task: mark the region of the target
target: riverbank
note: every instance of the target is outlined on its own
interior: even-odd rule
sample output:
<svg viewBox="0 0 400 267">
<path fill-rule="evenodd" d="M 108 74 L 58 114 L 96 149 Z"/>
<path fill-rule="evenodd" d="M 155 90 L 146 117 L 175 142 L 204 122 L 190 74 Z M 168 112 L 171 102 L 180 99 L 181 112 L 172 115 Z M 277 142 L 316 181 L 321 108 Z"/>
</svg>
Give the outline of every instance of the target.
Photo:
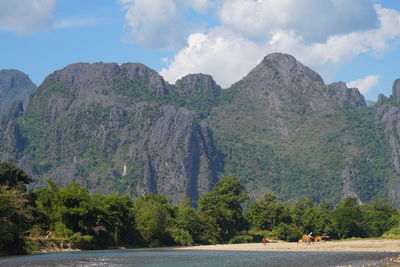
<svg viewBox="0 0 400 267">
<path fill-rule="evenodd" d="M 176 250 L 210 250 L 233 251 L 267 251 L 284 252 L 288 251 L 301 252 L 370 252 L 389 252 L 400 253 L 400 240 L 352 240 L 348 241 L 332 241 L 313 243 L 309 245 L 307 244 L 300 244 L 280 241 L 276 243 L 268 243 L 264 245 L 261 243 L 235 244 L 206 245 L 198 246 L 173 248 Z"/>
</svg>

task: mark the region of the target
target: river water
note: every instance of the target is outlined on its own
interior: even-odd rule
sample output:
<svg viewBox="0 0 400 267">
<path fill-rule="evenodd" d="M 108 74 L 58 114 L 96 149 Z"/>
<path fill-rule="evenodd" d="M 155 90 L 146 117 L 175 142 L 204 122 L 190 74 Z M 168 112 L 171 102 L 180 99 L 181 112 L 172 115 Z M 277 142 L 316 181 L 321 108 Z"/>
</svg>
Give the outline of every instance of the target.
<svg viewBox="0 0 400 267">
<path fill-rule="evenodd" d="M 387 253 L 323 252 L 255 252 L 223 251 L 206 251 L 184 250 L 162 249 L 128 249 L 124 250 L 108 250 L 65 252 L 40 254 L 24 256 L 5 257 L 0 259 L 0 266 L 4 267 L 11 266 L 102 266 L 114 266 L 118 267 L 127 266 L 169 266 L 173 267 L 186 266 L 244 266 L 248 267 L 255 266 L 324 266 L 353 265 L 358 266 L 370 264 L 378 264 L 378 266 L 386 266 L 386 263 L 380 262 L 381 259 L 387 257 L 397 257 L 400 253 Z"/>
</svg>

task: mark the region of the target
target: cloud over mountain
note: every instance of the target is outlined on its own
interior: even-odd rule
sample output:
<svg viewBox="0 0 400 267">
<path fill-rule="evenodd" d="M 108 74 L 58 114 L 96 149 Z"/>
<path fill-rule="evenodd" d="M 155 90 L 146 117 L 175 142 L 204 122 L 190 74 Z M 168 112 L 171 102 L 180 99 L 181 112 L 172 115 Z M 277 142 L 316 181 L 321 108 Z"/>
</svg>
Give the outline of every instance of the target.
<svg viewBox="0 0 400 267">
<path fill-rule="evenodd" d="M 151 1 L 139 0 L 119 0 L 126 12 L 125 19 L 133 41 L 147 47 L 159 49 L 171 49 L 177 53 L 167 60 L 168 64 L 161 72 L 171 83 L 188 73 L 202 72 L 212 74 L 222 86 L 228 86 L 234 81 L 232 77 L 240 77 L 245 75 L 248 69 L 262 59 L 265 54 L 276 52 L 290 53 L 321 73 L 326 80 L 330 81 L 335 72 L 343 63 L 351 61 L 355 56 L 366 53 L 383 54 L 400 37 L 400 14 L 397 10 L 383 8 L 379 5 L 373 5 L 373 1 L 357 0 L 351 2 L 342 0 L 307 0 L 303 1 L 291 0 L 196 0 L 189 1 L 177 0 Z M 216 22 L 210 26 L 199 25 L 188 19 L 187 12 L 195 12 L 197 16 L 213 16 Z"/>
<path fill-rule="evenodd" d="M 211 73 L 222 86 L 228 86 L 235 81 L 231 78 L 244 76 L 251 65 L 255 64 L 266 54 L 278 51 L 292 54 L 322 74 L 328 82 L 340 65 L 363 53 L 383 53 L 400 37 L 400 13 L 394 10 L 382 8 L 376 4 L 375 8 L 377 23 L 359 23 L 359 29 L 351 26 L 346 33 L 344 25 L 331 25 L 332 32 L 326 31 L 325 36 L 321 35 L 319 30 L 311 28 L 310 33 L 315 32 L 315 36 L 302 35 L 302 27 L 289 27 L 287 22 L 281 25 L 277 23 L 275 27 L 263 27 L 264 23 L 254 27 L 250 27 L 252 18 L 259 22 L 262 16 L 257 20 L 257 15 L 251 16 L 251 12 L 240 11 L 238 15 L 233 11 L 233 16 L 239 16 L 234 20 L 221 19 L 222 25 L 201 33 L 192 33 L 188 39 L 188 45 L 176 53 L 169 66 L 160 72 L 171 82 L 187 73 L 202 72 Z M 238 23 L 242 14 L 243 24 L 239 27 Z M 220 66 L 215 66 L 214 62 L 225 62 Z M 227 13 L 223 6 L 219 13 Z M 359 11 L 359 7 L 355 7 L 354 12 Z M 304 12 L 304 18 L 310 15 Z M 337 13 L 345 16 L 345 12 Z M 314 9 L 315 13 L 321 12 Z M 264 15 L 267 16 L 267 8 Z M 265 29 L 264 33 L 260 29 Z M 265 1 L 257 1 L 261 3 Z M 369 30 L 366 26 L 370 26 Z"/>
</svg>

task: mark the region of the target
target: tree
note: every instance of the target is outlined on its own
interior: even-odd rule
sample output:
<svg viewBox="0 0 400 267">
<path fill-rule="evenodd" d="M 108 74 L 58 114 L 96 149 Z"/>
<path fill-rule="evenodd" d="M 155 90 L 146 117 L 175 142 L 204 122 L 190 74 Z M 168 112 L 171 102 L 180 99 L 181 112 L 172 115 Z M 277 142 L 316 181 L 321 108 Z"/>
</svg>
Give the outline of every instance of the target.
<svg viewBox="0 0 400 267">
<path fill-rule="evenodd" d="M 190 206 L 190 199 L 183 199 L 177 209 L 175 220 L 175 225 L 178 231 L 175 231 L 179 234 L 178 236 L 174 235 L 174 239 L 181 245 L 204 244 L 215 244 L 221 240 L 219 233 L 219 229 L 216 220 L 206 213 L 205 212 L 197 211 Z"/>
<path fill-rule="evenodd" d="M 134 202 L 134 206 L 135 222 L 136 228 L 140 233 L 146 242 L 151 246 L 159 246 L 162 244 L 169 244 L 173 243 L 171 235 L 169 231 L 171 227 L 172 219 L 172 209 L 166 197 L 161 195 L 152 194 L 150 193 L 138 198 Z"/>
<path fill-rule="evenodd" d="M 0 185 L 2 185 L 19 190 L 22 192 L 26 192 L 26 185 L 32 181 L 30 177 L 21 169 L 16 167 L 13 163 L 9 162 L 0 162 Z"/>
<path fill-rule="evenodd" d="M 26 190 L 26 186 L 31 180 L 27 174 L 23 170 L 18 168 L 12 162 L 0 162 L 0 254 L 10 254 L 23 253 L 23 241 L 21 237 L 25 231 L 29 230 L 32 222 L 32 209 L 27 195 L 25 194 Z"/>
<path fill-rule="evenodd" d="M 250 204 L 245 214 L 246 219 L 250 222 L 252 228 L 260 230 L 271 230 L 282 222 L 288 223 L 291 221 L 288 210 L 283 204 L 278 202 L 275 194 L 271 192 L 268 192 L 259 200 Z"/>
<path fill-rule="evenodd" d="M 226 176 L 219 181 L 212 190 L 201 197 L 199 201 L 199 210 L 206 213 L 215 219 L 221 231 L 220 234 L 223 240 L 227 241 L 240 231 L 246 228 L 245 220 L 242 213 L 242 204 L 249 198 L 247 194 L 244 193 L 244 187 L 235 176 Z"/>
<path fill-rule="evenodd" d="M 314 219 L 312 222 L 312 232 L 318 235 L 321 235 L 325 233 L 332 237 L 333 237 L 337 236 L 332 218 L 332 211 L 330 207 L 327 203 L 322 203 L 316 208 L 315 209 L 315 214 Z"/>
<path fill-rule="evenodd" d="M 379 237 L 385 232 L 389 230 L 398 223 L 399 219 L 399 213 L 397 209 L 390 203 L 388 199 L 383 199 L 377 198 L 367 204 L 362 206 L 361 209 L 365 219 L 367 232 L 368 232 L 368 236 L 373 237 Z"/>
<path fill-rule="evenodd" d="M 71 184 L 64 188 L 58 188 L 52 181 L 48 181 L 49 187 L 35 191 L 37 209 L 47 216 L 48 220 L 48 229 L 54 232 L 57 237 L 61 237 L 68 238 L 74 235 L 85 235 L 90 237 L 98 247 L 105 247 L 118 244 L 133 245 L 142 242 L 134 226 L 134 220 L 133 203 L 129 196 L 121 196 L 117 194 L 106 196 L 95 194 L 90 194 L 87 189 L 83 188 L 77 184 Z"/>
<path fill-rule="evenodd" d="M 32 209 L 29 205 L 29 202 L 27 196 L 17 189 L 11 189 L 1 184 L 0 189 L 0 254 L 12 254 L 23 253 L 23 241 L 21 238 L 22 233 L 26 231 L 30 228 L 32 219 Z"/>
<path fill-rule="evenodd" d="M 335 229 L 337 233 L 340 238 L 359 237 L 366 237 L 367 235 L 366 230 L 365 232 L 364 218 L 360 208 L 357 202 L 357 198 L 349 197 L 341 200 L 337 207 L 332 213 L 332 218 L 334 223 Z"/>
</svg>

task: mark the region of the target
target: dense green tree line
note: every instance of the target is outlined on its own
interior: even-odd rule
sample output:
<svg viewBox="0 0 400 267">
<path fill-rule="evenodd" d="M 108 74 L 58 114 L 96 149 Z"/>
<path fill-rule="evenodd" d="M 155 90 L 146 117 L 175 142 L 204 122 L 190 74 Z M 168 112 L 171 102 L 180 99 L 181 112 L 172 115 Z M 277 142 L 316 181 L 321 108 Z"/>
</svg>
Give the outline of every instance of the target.
<svg viewBox="0 0 400 267">
<path fill-rule="evenodd" d="M 11 163 L 0 163 L 0 254 L 13 254 L 31 250 L 28 240 L 39 240 L 58 239 L 67 240 L 76 247 L 89 249 L 119 246 L 144 246 L 183 245 L 250 242 L 259 242 L 263 236 L 289 241 L 297 241 L 304 233 L 325 234 L 337 239 L 356 237 L 379 237 L 384 234 L 389 237 L 399 237 L 400 212 L 385 199 L 376 199 L 366 204 L 359 204 L 355 198 L 345 198 L 334 208 L 327 203 L 316 205 L 309 199 L 292 203 L 279 201 L 273 193 L 267 193 L 259 200 L 249 203 L 249 197 L 244 191 L 244 187 L 234 176 L 226 176 L 217 183 L 211 192 L 205 194 L 200 198 L 197 209 L 191 207 L 189 199 L 183 199 L 179 205 L 172 206 L 166 196 L 149 194 L 133 199 L 126 195 L 103 195 L 91 193 L 86 189 L 77 184 L 71 184 L 64 188 L 57 187 L 53 182 L 48 181 L 48 187 L 27 194 L 24 186 L 30 182 L 30 177 Z"/>
</svg>

